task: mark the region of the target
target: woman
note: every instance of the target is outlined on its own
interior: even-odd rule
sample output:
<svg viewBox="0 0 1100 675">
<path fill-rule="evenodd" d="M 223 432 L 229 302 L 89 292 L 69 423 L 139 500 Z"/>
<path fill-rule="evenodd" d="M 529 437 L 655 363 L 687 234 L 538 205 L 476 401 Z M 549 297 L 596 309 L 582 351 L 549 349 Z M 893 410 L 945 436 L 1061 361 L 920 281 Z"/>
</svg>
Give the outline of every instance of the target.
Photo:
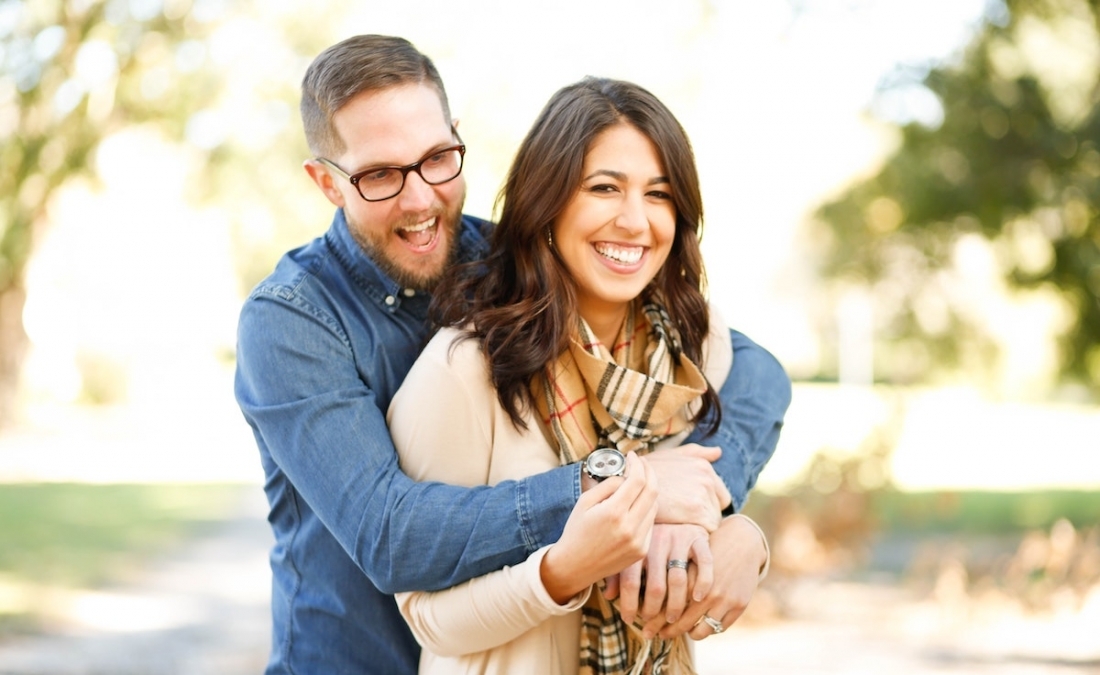
<svg viewBox="0 0 1100 675">
<path fill-rule="evenodd" d="M 408 376 L 390 407 L 390 428 L 405 471 L 414 478 L 470 485 L 491 484 L 586 459 L 594 449 L 613 448 L 624 454 L 616 466 L 626 472 L 582 494 L 559 542 L 535 553 L 524 563 L 440 592 L 399 594 L 398 605 L 424 648 L 420 672 L 628 672 L 690 672 L 690 654 L 683 639 L 644 641 L 591 586 L 643 556 L 654 517 L 655 482 L 635 453 L 679 444 L 697 421 L 718 410 L 716 391 L 728 372 L 732 357 L 727 330 L 712 316 L 702 292 L 704 273 L 698 238 L 702 207 L 693 155 L 685 133 L 667 108 L 644 89 L 626 82 L 588 78 L 555 93 L 521 144 L 501 196 L 503 209 L 485 262 L 456 269 L 441 283 L 433 301 L 433 316 L 441 327 Z M 630 541 L 607 541 L 600 533 L 601 518 L 628 517 L 635 533 Z M 706 535 L 697 525 L 684 524 L 680 539 L 690 542 Z"/>
</svg>

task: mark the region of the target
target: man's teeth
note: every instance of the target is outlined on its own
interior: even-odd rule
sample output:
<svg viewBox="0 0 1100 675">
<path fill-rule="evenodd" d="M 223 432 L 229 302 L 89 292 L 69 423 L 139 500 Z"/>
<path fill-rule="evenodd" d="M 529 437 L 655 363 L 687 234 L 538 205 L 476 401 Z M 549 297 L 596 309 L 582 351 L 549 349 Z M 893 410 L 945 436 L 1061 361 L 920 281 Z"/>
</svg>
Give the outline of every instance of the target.
<svg viewBox="0 0 1100 675">
<path fill-rule="evenodd" d="M 623 264 L 632 264 L 637 262 L 641 259 L 644 249 L 641 247 L 623 247 L 605 243 L 595 244 L 595 249 L 599 254 Z"/>
<path fill-rule="evenodd" d="M 405 232 L 421 232 L 428 229 L 436 224 L 436 218 L 434 217 L 419 224 L 417 224 L 410 227 L 402 228 Z"/>
</svg>

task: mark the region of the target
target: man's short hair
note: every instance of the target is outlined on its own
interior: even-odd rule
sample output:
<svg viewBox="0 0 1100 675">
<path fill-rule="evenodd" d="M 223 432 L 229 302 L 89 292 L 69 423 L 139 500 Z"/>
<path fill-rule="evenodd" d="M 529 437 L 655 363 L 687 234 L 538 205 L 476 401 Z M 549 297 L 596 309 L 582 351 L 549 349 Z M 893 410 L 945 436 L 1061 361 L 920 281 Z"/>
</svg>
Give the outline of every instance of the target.
<svg viewBox="0 0 1100 675">
<path fill-rule="evenodd" d="M 448 102 L 442 79 L 430 58 L 420 52 L 405 38 L 379 35 L 359 35 L 347 39 L 328 48 L 314 59 L 303 78 L 300 110 L 308 146 L 314 155 L 320 157 L 337 157 L 346 150 L 345 142 L 338 134 L 333 123 L 334 115 L 353 98 L 364 92 L 381 90 L 399 85 L 429 83 L 437 90 L 446 121 L 449 125 L 451 120 Z"/>
</svg>

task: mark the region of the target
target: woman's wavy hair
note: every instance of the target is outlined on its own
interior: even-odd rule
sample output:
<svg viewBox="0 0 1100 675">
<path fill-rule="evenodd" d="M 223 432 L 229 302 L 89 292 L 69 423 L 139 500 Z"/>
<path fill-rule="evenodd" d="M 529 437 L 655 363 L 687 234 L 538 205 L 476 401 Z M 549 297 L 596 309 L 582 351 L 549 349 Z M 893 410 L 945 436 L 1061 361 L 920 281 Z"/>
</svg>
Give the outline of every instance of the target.
<svg viewBox="0 0 1100 675">
<path fill-rule="evenodd" d="M 675 236 L 668 259 L 646 292 L 659 292 L 681 337 L 683 355 L 699 364 L 709 327 L 704 268 L 700 247 L 703 207 L 693 152 L 685 131 L 667 107 L 645 89 L 630 82 L 590 77 L 561 89 L 551 97 L 521 144 L 496 204 L 501 215 L 492 235 L 490 252 L 484 261 L 453 267 L 435 291 L 431 312 L 435 325 L 465 328 L 467 337 L 479 339 L 490 365 L 492 381 L 502 405 L 517 428 L 526 428 L 522 412 L 533 403 L 529 382 L 566 350 L 579 322 L 575 290 L 571 276 L 551 246 L 548 236 L 552 225 L 581 185 L 585 156 L 598 134 L 618 124 L 629 124 L 652 140 L 668 175 L 676 215 Z M 707 431 L 716 429 L 720 414 L 716 392 L 709 386 L 695 421 L 708 420 Z"/>
</svg>

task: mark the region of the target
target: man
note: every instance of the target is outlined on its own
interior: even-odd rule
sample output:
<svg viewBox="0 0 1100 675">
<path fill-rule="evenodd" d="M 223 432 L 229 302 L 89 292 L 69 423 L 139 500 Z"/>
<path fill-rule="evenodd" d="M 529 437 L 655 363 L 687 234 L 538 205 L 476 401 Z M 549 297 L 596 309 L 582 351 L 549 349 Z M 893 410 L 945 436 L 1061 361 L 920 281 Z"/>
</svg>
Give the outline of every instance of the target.
<svg viewBox="0 0 1100 675">
<path fill-rule="evenodd" d="M 401 472 L 383 419 L 388 405 L 427 337 L 430 291 L 448 265 L 484 254 L 487 222 L 461 214 L 466 189 L 461 169 L 465 150 L 450 115 L 443 85 L 432 63 L 400 37 L 357 36 L 330 47 L 313 62 L 303 79 L 301 113 L 313 159 L 305 163 L 306 172 L 337 209 L 330 229 L 320 238 L 287 254 L 247 299 L 240 317 L 236 397 L 260 447 L 273 532 L 273 645 L 267 673 L 415 673 L 419 651 L 390 594 L 398 591 L 441 589 L 523 560 L 533 551 L 557 540 L 583 486 L 578 464 L 493 487 L 464 488 L 412 481 Z M 709 545 L 731 563 L 715 573 L 714 591 L 683 613 L 680 629 L 702 638 L 736 619 L 752 591 L 767 548 L 757 532 L 740 517 L 718 522 L 718 512 L 731 495 L 738 509 L 774 449 L 790 395 L 789 381 L 774 357 L 734 332 L 735 364 L 721 393 L 724 417 L 718 434 L 704 442 L 724 449 L 712 468 L 705 460 L 716 457 L 696 447 L 647 456 L 662 484 L 658 519 L 671 523 L 713 510 L 716 528 Z"/>
</svg>

